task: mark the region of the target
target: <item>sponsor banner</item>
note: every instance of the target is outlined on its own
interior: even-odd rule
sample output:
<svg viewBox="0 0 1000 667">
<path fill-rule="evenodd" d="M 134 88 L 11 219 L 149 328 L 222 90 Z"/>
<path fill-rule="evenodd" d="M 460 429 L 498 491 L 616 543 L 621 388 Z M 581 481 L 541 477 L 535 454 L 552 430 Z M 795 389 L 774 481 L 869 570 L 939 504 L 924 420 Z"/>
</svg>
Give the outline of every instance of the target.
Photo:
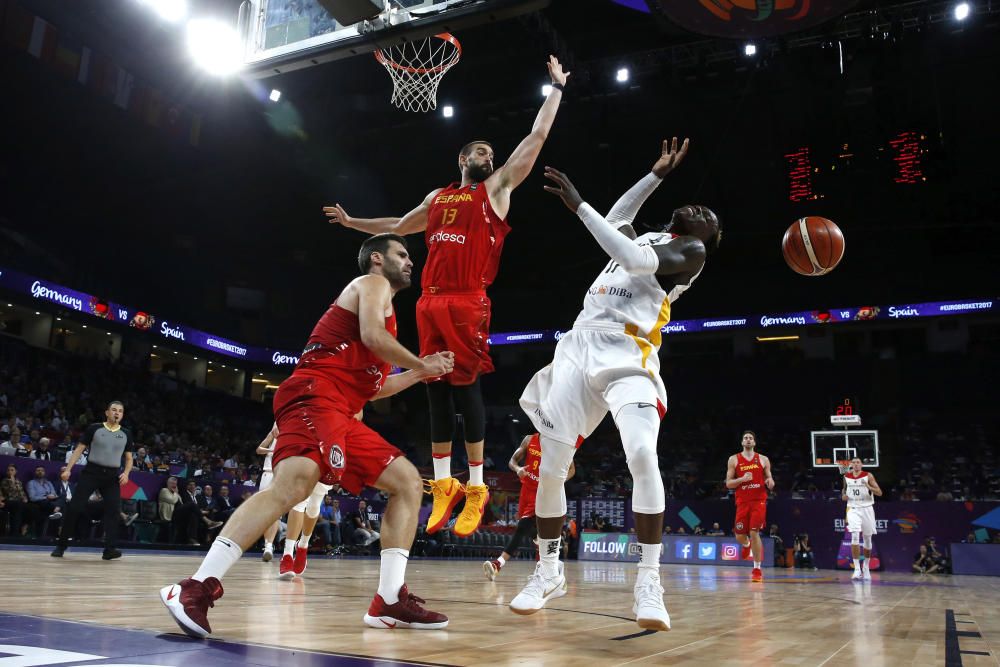
<svg viewBox="0 0 1000 667">
<path fill-rule="evenodd" d="M 731 537 L 665 535 L 662 539 L 660 563 L 683 564 L 727 565 L 749 567 L 753 562 L 739 560 L 740 545 Z M 583 560 L 638 562 L 640 555 L 636 534 L 614 532 L 608 533 L 582 532 L 578 547 L 578 559 Z M 774 564 L 773 541 L 769 538 L 764 538 L 764 565 L 769 567 Z"/>
<path fill-rule="evenodd" d="M 962 544 L 951 544 L 950 552 L 952 563 L 953 574 L 983 575 L 990 576 L 1000 576 L 1000 544 Z"/>
</svg>

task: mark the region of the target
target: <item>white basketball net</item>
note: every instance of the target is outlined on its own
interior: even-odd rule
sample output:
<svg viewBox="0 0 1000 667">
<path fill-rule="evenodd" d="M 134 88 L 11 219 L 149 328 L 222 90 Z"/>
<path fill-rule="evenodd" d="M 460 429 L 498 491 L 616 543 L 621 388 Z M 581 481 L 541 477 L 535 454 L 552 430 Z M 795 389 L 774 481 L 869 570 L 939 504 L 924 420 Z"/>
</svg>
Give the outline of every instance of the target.
<svg viewBox="0 0 1000 667">
<path fill-rule="evenodd" d="M 461 52 L 461 45 L 455 37 L 447 33 L 442 33 L 432 37 L 376 50 L 375 57 L 387 70 L 393 82 L 392 104 L 401 109 L 413 112 L 425 112 L 436 109 L 437 103 L 436 97 L 438 86 L 445 73 L 460 60 Z"/>
</svg>

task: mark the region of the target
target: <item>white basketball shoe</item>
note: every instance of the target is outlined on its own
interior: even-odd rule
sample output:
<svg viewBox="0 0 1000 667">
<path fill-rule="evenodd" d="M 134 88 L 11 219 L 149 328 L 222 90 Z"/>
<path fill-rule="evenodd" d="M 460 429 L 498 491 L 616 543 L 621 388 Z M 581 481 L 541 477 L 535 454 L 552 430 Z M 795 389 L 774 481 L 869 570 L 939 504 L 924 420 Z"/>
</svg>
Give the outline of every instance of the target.
<svg viewBox="0 0 1000 667">
<path fill-rule="evenodd" d="M 661 585 L 659 573 L 653 569 L 644 573 L 641 569 L 634 588 L 635 602 L 633 608 L 637 623 L 642 629 L 661 631 L 669 631 L 671 627 L 670 618 L 663 600 L 664 590 Z"/>
<path fill-rule="evenodd" d="M 538 562 L 534 572 L 529 578 L 527 584 L 521 591 L 509 604 L 511 610 L 515 613 L 523 615 L 533 614 L 542 609 L 548 600 L 564 596 L 568 590 L 564 574 L 564 564 L 559 561 L 556 576 L 546 577 L 542 570 L 542 563 Z"/>
</svg>

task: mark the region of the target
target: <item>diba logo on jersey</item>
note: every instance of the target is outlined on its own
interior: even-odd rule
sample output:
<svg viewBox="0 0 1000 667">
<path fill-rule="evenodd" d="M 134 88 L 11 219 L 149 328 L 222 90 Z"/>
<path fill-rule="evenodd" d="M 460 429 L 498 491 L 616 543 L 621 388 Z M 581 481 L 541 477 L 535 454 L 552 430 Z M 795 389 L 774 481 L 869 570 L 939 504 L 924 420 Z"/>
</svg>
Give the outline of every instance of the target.
<svg viewBox="0 0 1000 667">
<path fill-rule="evenodd" d="M 439 231 L 429 236 L 428 243 L 432 244 L 436 242 L 447 242 L 461 244 L 465 244 L 466 240 L 466 236 L 461 234 L 448 233 L 441 231 Z"/>
<path fill-rule="evenodd" d="M 633 298 L 633 293 L 628 289 L 617 287 L 609 287 L 605 285 L 601 285 L 596 287 L 593 286 L 588 289 L 588 293 L 595 296 L 599 295 L 618 296 L 629 299 Z"/>
</svg>

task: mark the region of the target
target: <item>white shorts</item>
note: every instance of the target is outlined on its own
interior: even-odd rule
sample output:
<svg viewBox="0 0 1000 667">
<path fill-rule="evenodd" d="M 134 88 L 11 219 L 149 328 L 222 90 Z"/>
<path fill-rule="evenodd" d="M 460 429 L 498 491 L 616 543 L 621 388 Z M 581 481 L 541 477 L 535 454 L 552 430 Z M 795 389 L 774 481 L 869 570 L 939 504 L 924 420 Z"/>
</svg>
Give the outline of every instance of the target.
<svg viewBox="0 0 1000 667">
<path fill-rule="evenodd" d="M 847 513 L 847 531 L 853 533 L 859 532 L 869 537 L 877 532 L 873 506 L 863 507 L 848 508 Z"/>
<path fill-rule="evenodd" d="M 263 471 L 260 478 L 259 487 L 258 491 L 264 491 L 270 487 L 273 481 L 273 471 Z"/>
<path fill-rule="evenodd" d="M 324 496 L 332 489 L 332 485 L 323 484 L 318 482 L 309 496 L 304 499 L 293 507 L 291 511 L 305 512 L 308 501 L 312 494 L 317 494 L 321 489 Z"/>
<path fill-rule="evenodd" d="M 655 349 L 644 358 L 643 350 L 633 338 L 623 332 L 575 328 L 564 335 L 557 345 L 553 362 L 534 375 L 520 398 L 520 405 L 541 434 L 571 445 L 578 445 L 594 431 L 608 412 L 614 417 L 622 406 L 632 403 L 646 403 L 656 406 L 661 416 L 665 413 L 667 404 L 666 391 L 659 373 L 659 360 Z"/>
</svg>

